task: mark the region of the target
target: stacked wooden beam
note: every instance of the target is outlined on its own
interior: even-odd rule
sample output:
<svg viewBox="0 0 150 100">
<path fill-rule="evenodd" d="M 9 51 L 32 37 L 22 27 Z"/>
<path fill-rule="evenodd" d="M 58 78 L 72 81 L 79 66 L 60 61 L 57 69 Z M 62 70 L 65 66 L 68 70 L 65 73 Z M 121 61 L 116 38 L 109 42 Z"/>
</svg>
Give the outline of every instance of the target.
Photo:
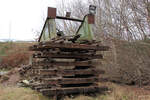
<svg viewBox="0 0 150 100">
<path fill-rule="evenodd" d="M 53 40 L 53 42 L 42 42 L 36 45 L 30 47 L 30 50 L 35 51 L 34 55 L 33 53 L 32 72 L 33 76 L 34 74 L 35 83 L 32 84 L 33 89 L 35 89 L 41 92 L 45 95 L 50 95 L 48 96 L 57 95 L 62 95 L 76 93 L 81 93 L 94 92 L 98 91 L 99 85 L 98 87 L 99 78 L 99 74 L 103 74 L 105 72 L 95 67 L 98 63 L 99 64 L 98 62 L 94 62 L 93 59 L 101 59 L 104 57 L 100 54 L 97 54 L 97 51 L 106 51 L 110 48 L 109 47 L 96 44 L 93 45 L 91 44 L 68 43 L 60 43 L 56 42 L 56 44 Z"/>
</svg>

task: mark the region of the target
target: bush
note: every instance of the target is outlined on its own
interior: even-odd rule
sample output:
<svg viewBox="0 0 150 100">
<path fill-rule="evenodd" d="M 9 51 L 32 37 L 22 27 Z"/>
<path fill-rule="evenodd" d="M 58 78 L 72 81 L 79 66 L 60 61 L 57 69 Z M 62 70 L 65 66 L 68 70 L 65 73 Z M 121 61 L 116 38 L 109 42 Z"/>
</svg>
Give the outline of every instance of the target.
<svg viewBox="0 0 150 100">
<path fill-rule="evenodd" d="M 113 48 L 108 52 L 104 58 L 107 59 L 104 64 L 105 64 L 105 68 L 106 74 L 109 80 L 120 83 L 123 83 L 133 85 L 146 85 L 150 84 L 150 67 L 149 69 L 150 63 L 150 45 L 147 43 L 139 41 L 133 42 L 122 41 L 118 40 L 113 42 L 114 47 L 112 46 L 109 47 Z"/>
<path fill-rule="evenodd" d="M 22 64 L 28 64 L 29 60 L 29 56 L 31 55 L 31 52 L 28 51 L 28 47 L 34 44 L 30 43 L 14 42 L 9 43 L 5 42 L 7 43 L 0 43 L 0 68 L 5 68 L 9 69 L 8 68 L 10 69 L 16 67 L 18 67 Z"/>
<path fill-rule="evenodd" d="M 26 51 L 27 52 L 24 51 L 22 52 L 15 52 L 8 55 L 4 57 L 3 58 L 1 62 L 1 66 L 4 68 L 11 68 L 18 67 L 22 64 L 28 64 L 30 53 Z"/>
</svg>

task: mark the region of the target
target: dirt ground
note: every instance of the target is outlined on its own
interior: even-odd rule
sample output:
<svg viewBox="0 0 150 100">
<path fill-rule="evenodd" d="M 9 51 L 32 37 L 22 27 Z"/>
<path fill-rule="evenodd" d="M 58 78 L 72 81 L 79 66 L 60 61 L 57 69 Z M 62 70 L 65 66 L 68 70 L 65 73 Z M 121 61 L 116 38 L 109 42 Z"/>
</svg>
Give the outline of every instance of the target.
<svg viewBox="0 0 150 100">
<path fill-rule="evenodd" d="M 19 74 L 19 69 L 17 68 L 13 68 L 15 69 L 10 70 L 7 74 L 3 75 L 0 77 L 0 81 L 3 86 L 14 86 L 21 80 L 21 76 Z"/>
</svg>

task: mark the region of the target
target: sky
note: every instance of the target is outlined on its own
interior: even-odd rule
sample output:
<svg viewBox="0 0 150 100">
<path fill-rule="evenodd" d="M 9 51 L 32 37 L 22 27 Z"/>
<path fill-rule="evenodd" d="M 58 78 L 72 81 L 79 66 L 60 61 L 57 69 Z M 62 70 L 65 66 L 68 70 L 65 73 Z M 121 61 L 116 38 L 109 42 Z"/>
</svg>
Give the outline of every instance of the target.
<svg viewBox="0 0 150 100">
<path fill-rule="evenodd" d="M 41 31 L 41 29 L 44 23 L 44 19 L 46 15 L 47 11 L 47 7 L 56 7 L 57 5 L 57 0 L 0 0 L 0 39 L 7 39 L 24 40 L 32 40 L 34 39 L 36 35 L 35 32 L 37 31 Z"/>
</svg>

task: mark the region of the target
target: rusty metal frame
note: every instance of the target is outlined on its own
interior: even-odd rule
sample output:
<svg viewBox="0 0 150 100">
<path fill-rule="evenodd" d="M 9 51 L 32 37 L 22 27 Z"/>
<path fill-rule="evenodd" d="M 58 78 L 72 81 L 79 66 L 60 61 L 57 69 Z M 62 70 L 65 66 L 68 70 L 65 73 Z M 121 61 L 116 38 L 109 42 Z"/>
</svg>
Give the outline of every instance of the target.
<svg viewBox="0 0 150 100">
<path fill-rule="evenodd" d="M 79 19 L 71 18 L 60 16 L 55 16 L 57 17 L 53 19 L 58 19 L 67 20 L 79 22 L 83 23 L 83 20 Z M 42 36 L 42 32 L 43 33 L 45 26 L 46 28 L 46 22 L 49 21 L 47 20 L 52 18 L 48 17 L 47 18 L 45 22 L 42 30 L 40 36 L 38 40 L 39 43 Z M 82 25 L 82 24 L 81 23 L 81 25 Z"/>
<path fill-rule="evenodd" d="M 49 19 L 57 19 L 68 20 L 72 21 L 81 22 L 81 24 L 78 29 L 76 33 L 79 31 L 83 24 L 83 22 L 86 16 L 90 17 L 88 19 L 89 24 L 94 24 L 94 19 L 95 21 L 94 15 L 86 15 L 83 19 L 83 20 L 74 18 L 59 16 L 57 16 L 56 13 L 57 9 L 55 8 L 53 8 L 49 7 L 48 10 L 48 15 L 46 19 L 45 23 L 41 32 L 38 42 L 40 42 L 40 40 L 42 36 L 42 34 L 46 25 L 46 23 L 48 20 Z"/>
</svg>

